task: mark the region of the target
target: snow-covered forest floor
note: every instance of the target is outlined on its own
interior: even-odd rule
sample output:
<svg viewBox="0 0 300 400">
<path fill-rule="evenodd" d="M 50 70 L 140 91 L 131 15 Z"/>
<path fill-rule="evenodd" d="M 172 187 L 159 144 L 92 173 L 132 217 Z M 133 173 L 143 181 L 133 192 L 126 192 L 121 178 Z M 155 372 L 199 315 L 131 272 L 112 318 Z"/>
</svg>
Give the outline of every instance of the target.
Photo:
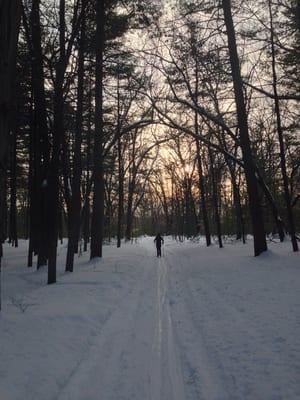
<svg viewBox="0 0 300 400">
<path fill-rule="evenodd" d="M 2 270 L 3 300 L 0 322 L 0 400 L 147 400 L 232 400 L 236 399 L 273 400 L 295 400 L 300 398 L 300 271 L 299 254 L 292 253 L 290 243 L 279 244 L 271 243 L 269 252 L 254 259 L 251 240 L 247 245 L 229 244 L 223 249 L 187 242 L 179 244 L 167 238 L 161 260 L 155 257 L 153 238 L 142 238 L 137 243 L 124 245 L 120 250 L 111 245 L 104 248 L 104 259 L 90 263 L 87 254 L 76 260 L 75 270 L 72 274 L 64 272 L 65 244 L 59 248 L 59 271 L 57 284 L 46 286 L 46 269 L 38 270 L 25 268 L 27 243 L 22 241 L 18 250 L 5 246 L 4 266 Z"/>
</svg>

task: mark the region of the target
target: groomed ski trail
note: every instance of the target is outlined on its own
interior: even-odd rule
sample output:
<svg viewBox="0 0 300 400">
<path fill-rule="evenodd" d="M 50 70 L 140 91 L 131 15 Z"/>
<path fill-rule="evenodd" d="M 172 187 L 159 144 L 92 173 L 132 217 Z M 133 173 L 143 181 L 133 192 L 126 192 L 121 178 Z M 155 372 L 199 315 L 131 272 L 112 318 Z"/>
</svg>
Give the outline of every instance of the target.
<svg viewBox="0 0 300 400">
<path fill-rule="evenodd" d="M 170 310 L 170 302 L 168 292 L 168 267 L 165 258 L 158 258 L 157 281 L 156 310 L 154 322 L 155 328 L 155 333 L 152 348 L 151 370 L 150 375 L 151 379 L 150 384 L 150 400 L 164 399 L 185 400 L 184 390 L 184 386 L 179 355 L 174 335 L 172 318 Z"/>
<path fill-rule="evenodd" d="M 150 254 L 144 258 L 143 269 L 143 277 L 137 286 L 123 299 L 104 324 L 102 328 L 94 339 L 93 343 L 61 388 L 56 398 L 58 400 L 73 400 L 85 398 L 91 400 L 138 400 L 142 399 L 155 400 L 185 400 L 184 385 L 178 351 L 174 334 L 168 294 L 168 268 L 165 258 L 157 258 Z M 148 249 L 144 249 L 149 253 Z"/>
</svg>

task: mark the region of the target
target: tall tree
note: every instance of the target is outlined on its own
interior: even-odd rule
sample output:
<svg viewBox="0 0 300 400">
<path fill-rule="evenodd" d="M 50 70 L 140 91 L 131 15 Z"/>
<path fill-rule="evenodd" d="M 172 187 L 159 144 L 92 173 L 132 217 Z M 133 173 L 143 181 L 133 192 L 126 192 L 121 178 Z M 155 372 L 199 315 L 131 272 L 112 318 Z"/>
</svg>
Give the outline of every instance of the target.
<svg viewBox="0 0 300 400">
<path fill-rule="evenodd" d="M 104 146 L 103 101 L 103 78 L 104 74 L 103 63 L 103 58 L 105 38 L 104 39 L 105 9 L 104 0 L 96 0 L 96 44 L 95 49 L 96 53 L 95 74 L 95 125 L 94 148 L 94 162 L 93 179 L 94 183 L 93 202 L 91 229 L 91 245 L 90 258 L 102 257 L 102 252 L 104 221 L 104 157 L 103 150 Z"/>
<path fill-rule="evenodd" d="M 85 38 L 86 40 L 85 31 L 86 27 L 85 14 L 83 9 L 78 49 L 78 56 L 77 101 L 76 118 L 75 141 L 74 150 L 73 173 L 71 196 L 70 213 L 68 220 L 68 245 L 66 265 L 66 270 L 71 272 L 73 271 L 74 255 L 77 251 L 81 224 L 80 218 L 81 204 L 81 181 L 82 167 L 81 152 L 82 140 L 83 118 L 83 107 L 84 85 L 84 71 L 85 49 Z"/>
<path fill-rule="evenodd" d="M 28 261 L 28 266 L 32 266 L 32 253 L 38 254 L 37 267 L 38 268 L 47 263 L 48 256 L 47 251 L 47 234 L 46 183 L 50 157 L 50 151 L 49 132 L 47 120 L 48 116 L 46 102 L 44 67 L 42 45 L 42 34 L 40 16 L 40 0 L 32 0 L 30 16 L 30 24 L 28 23 L 24 5 L 23 8 L 23 23 L 31 61 L 32 90 L 34 102 L 33 114 L 31 132 L 32 171 L 31 173 L 32 177 L 30 181 L 30 237 Z"/>
<path fill-rule="evenodd" d="M 21 11 L 19 0 L 0 0 L 0 89 L 0 177 L 0 310 L 1 308 L 1 265 L 3 254 L 3 249 L 2 244 L 6 238 L 5 226 L 6 190 L 5 192 L 7 162 L 9 150 L 9 141 L 10 119 L 13 103 L 16 60 L 16 53 L 19 30 Z"/>
<path fill-rule="evenodd" d="M 283 183 L 287 213 L 290 235 L 291 235 L 292 245 L 294 251 L 298 251 L 298 245 L 296 236 L 294 219 L 292 207 L 291 202 L 291 197 L 289 187 L 289 183 L 287 174 L 286 161 L 284 138 L 283 133 L 279 100 L 277 86 L 277 80 L 276 59 L 274 37 L 273 15 L 272 10 L 272 5 L 271 0 L 268 0 L 268 5 L 270 20 L 271 49 L 272 69 L 273 84 L 274 102 L 279 143 L 280 151 L 280 161 Z"/>
<path fill-rule="evenodd" d="M 238 55 L 233 21 L 230 0 L 222 0 L 222 5 L 224 13 L 224 17 L 227 33 L 229 53 L 233 83 L 234 87 L 235 99 L 241 146 L 243 154 L 244 166 L 247 187 L 254 240 L 254 252 L 256 256 L 267 250 L 263 217 L 259 196 L 258 186 L 255 171 L 255 165 L 253 159 L 249 135 L 248 123 L 243 90 L 243 86 L 240 69 L 240 64 Z"/>
</svg>

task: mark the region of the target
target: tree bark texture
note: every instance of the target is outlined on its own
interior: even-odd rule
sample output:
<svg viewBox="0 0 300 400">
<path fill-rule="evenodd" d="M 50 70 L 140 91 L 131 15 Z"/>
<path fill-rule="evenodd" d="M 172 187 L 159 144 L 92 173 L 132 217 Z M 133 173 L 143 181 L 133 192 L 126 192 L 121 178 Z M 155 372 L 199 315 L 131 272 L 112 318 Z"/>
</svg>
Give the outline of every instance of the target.
<svg viewBox="0 0 300 400">
<path fill-rule="evenodd" d="M 94 150 L 94 169 L 93 173 L 94 183 L 94 190 L 92 216 L 91 227 L 91 245 L 90 258 L 102 257 L 103 234 L 104 224 L 104 177 L 103 134 L 103 62 L 104 40 L 104 33 L 105 13 L 104 0 L 97 0 L 96 5 L 96 19 L 97 23 L 96 32 L 96 67 L 95 76 L 96 80 L 95 87 L 95 127 Z"/>
<path fill-rule="evenodd" d="M 73 271 L 74 255 L 77 251 L 80 232 L 81 194 L 81 181 L 82 165 L 81 152 L 83 120 L 83 107 L 84 85 L 84 57 L 85 35 L 85 18 L 83 14 L 81 24 L 81 30 L 79 42 L 78 57 L 78 76 L 77 99 L 76 121 L 75 138 L 74 154 L 73 171 L 72 188 L 70 210 L 70 214 L 68 220 L 68 245 L 66 265 L 66 270 L 71 272 Z"/>
<path fill-rule="evenodd" d="M 56 66 L 55 88 L 54 99 L 53 143 L 52 155 L 49 167 L 49 172 L 47 182 L 47 207 L 48 211 L 47 218 L 47 227 L 49 252 L 48 267 L 48 284 L 56 283 L 56 269 L 57 247 L 57 243 L 59 227 L 60 208 L 59 193 L 59 176 L 62 144 L 64 139 L 64 93 L 63 89 L 65 68 L 66 64 L 65 55 L 65 0 L 60 0 L 59 11 L 59 59 Z"/>
<path fill-rule="evenodd" d="M 231 9 L 231 0 L 222 0 L 225 22 L 227 33 L 229 53 L 236 105 L 241 147 L 243 155 L 245 173 L 249 203 L 250 213 L 252 225 L 254 241 L 254 255 L 257 256 L 267 250 L 263 217 L 259 196 L 258 186 L 255 171 L 255 165 L 253 159 L 249 134 L 247 115 L 243 91 L 243 85 L 241 75 L 234 28 Z"/>
<path fill-rule="evenodd" d="M 0 267 L 1 269 L 2 249 L 2 244 L 6 236 L 5 220 L 6 210 L 6 173 L 9 149 L 9 126 L 10 116 L 12 109 L 14 93 L 14 87 L 16 60 L 16 53 L 20 22 L 21 9 L 19 0 L 0 0 Z"/>
</svg>

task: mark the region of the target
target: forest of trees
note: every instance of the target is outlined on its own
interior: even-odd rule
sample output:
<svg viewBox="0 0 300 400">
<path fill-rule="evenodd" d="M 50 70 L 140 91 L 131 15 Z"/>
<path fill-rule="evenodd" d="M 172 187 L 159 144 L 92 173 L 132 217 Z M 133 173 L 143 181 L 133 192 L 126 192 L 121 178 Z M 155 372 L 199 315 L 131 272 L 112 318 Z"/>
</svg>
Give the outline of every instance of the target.
<svg viewBox="0 0 300 400">
<path fill-rule="evenodd" d="M 141 0 L 0 0 L 0 260 L 5 240 L 17 248 L 19 239 L 28 239 L 28 267 L 48 265 L 48 283 L 56 282 L 57 241 L 67 237 L 66 271 L 73 271 L 75 255 L 88 250 L 91 258 L 102 257 L 102 245 L 114 238 L 117 246 L 140 235 L 160 232 L 181 238 L 205 235 L 207 247 L 215 240 L 221 248 L 227 235 L 243 242 L 249 234 L 253 235 L 254 255 L 258 256 L 267 249 L 267 239 L 291 240 L 291 250 L 298 251 L 300 223 L 300 149 L 299 126 L 300 76 L 300 0 L 204 0 L 157 0 L 149 2 Z"/>
</svg>

